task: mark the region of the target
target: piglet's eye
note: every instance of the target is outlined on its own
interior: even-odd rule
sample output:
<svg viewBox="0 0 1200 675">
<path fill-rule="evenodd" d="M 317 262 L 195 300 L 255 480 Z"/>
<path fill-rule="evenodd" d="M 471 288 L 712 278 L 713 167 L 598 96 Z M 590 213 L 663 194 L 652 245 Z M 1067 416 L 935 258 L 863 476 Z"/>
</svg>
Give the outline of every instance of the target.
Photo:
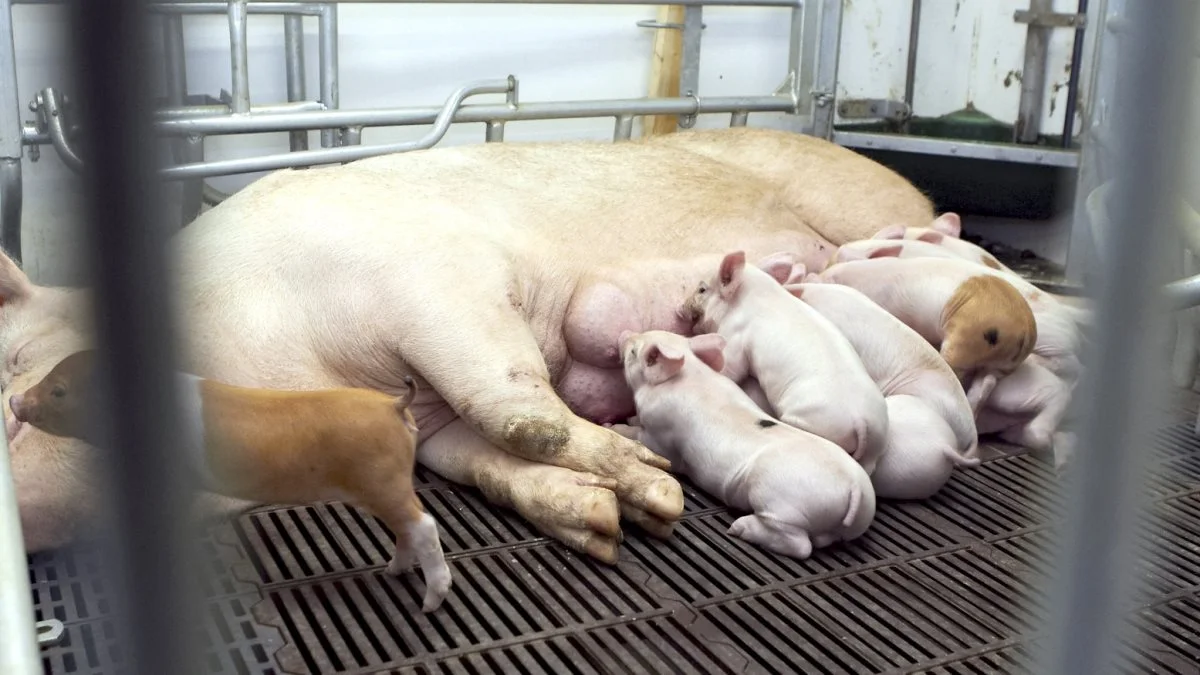
<svg viewBox="0 0 1200 675">
<path fill-rule="evenodd" d="M 52 389 L 51 394 L 54 398 L 63 398 L 66 393 L 65 387 L 61 385 L 57 385 Z"/>
</svg>

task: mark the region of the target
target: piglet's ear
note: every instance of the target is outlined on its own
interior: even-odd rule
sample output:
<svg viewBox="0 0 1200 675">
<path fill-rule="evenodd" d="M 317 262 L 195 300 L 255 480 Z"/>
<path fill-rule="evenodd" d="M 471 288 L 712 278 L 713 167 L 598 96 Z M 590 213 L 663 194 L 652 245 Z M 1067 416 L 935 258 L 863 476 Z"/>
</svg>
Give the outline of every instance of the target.
<svg viewBox="0 0 1200 675">
<path fill-rule="evenodd" d="M 718 278 L 721 288 L 722 295 L 731 294 L 737 290 L 741 283 L 745 265 L 745 251 L 735 251 L 725 256 L 720 265 Z"/>
<path fill-rule="evenodd" d="M 892 225 L 881 230 L 872 236 L 871 239 L 880 240 L 887 240 L 902 239 L 905 237 L 906 229 L 903 225 Z"/>
<path fill-rule="evenodd" d="M 836 252 L 832 260 L 831 264 L 835 264 L 839 262 L 844 262 L 867 259 L 867 254 L 858 246 L 854 246 L 859 242 L 850 242 L 849 244 L 839 247 Z"/>
<path fill-rule="evenodd" d="M 623 347 L 626 343 L 634 334 L 633 332 L 628 330 L 623 330 L 618 337 L 617 344 L 618 348 Z"/>
<path fill-rule="evenodd" d="M 794 254 L 783 252 L 773 254 L 762 259 L 757 265 L 760 269 L 766 272 L 779 283 L 785 283 L 790 275 L 792 269 L 794 265 L 798 264 L 798 258 Z"/>
<path fill-rule="evenodd" d="M 0 251 L 0 306 L 12 301 L 26 298 L 33 293 L 34 287 L 28 278 L 12 259 Z"/>
<path fill-rule="evenodd" d="M 674 347 L 654 343 L 645 349 L 643 357 L 646 371 L 647 381 L 652 384 L 657 384 L 665 381 L 677 375 L 684 365 L 684 355 Z"/>
<path fill-rule="evenodd" d="M 722 372 L 724 365 L 723 350 L 727 344 L 725 338 L 715 332 L 696 336 L 689 339 L 689 346 L 699 359 L 717 372 Z"/>
<path fill-rule="evenodd" d="M 896 245 L 892 246 L 886 246 L 878 248 L 870 252 L 867 257 L 870 259 L 893 257 L 899 257 L 903 249 L 902 245 Z"/>
<path fill-rule="evenodd" d="M 790 283 L 784 286 L 785 290 L 798 299 L 802 299 L 805 287 L 801 284 L 797 283 Z"/>
<path fill-rule="evenodd" d="M 935 219 L 931 225 L 932 229 L 950 237 L 960 238 L 961 234 L 961 219 L 958 214 L 951 212 L 947 212 Z"/>
<path fill-rule="evenodd" d="M 799 282 L 803 280 L 808 273 L 806 265 L 802 263 L 795 263 L 792 267 L 788 274 L 787 279 L 783 282 L 785 285 Z"/>
<path fill-rule="evenodd" d="M 941 244 L 946 236 L 942 233 L 934 230 L 927 230 L 919 235 L 917 239 L 924 242 L 935 244 Z"/>
</svg>

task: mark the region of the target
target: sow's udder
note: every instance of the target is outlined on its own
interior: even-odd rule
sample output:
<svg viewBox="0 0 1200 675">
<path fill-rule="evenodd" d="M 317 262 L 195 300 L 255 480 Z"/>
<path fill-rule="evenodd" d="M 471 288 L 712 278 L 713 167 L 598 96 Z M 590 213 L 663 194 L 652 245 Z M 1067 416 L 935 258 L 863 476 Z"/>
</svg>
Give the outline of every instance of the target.
<svg viewBox="0 0 1200 675">
<path fill-rule="evenodd" d="M 575 414 L 599 424 L 621 422 L 634 414 L 633 394 L 625 381 L 618 341 L 623 331 L 640 332 L 644 321 L 635 301 L 628 293 L 612 284 L 600 282 L 590 284 L 576 291 L 564 319 L 563 329 L 568 355 L 568 363 L 556 388 L 560 396 Z"/>
</svg>

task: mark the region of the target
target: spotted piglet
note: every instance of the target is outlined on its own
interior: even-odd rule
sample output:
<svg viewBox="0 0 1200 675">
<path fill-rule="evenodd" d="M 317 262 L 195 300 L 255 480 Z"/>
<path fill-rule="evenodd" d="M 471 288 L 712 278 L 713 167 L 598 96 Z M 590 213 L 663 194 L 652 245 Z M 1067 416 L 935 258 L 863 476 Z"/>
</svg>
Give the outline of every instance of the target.
<svg viewBox="0 0 1200 675">
<path fill-rule="evenodd" d="M 796 260 L 785 256 L 772 256 L 762 261 L 762 267 L 748 264 L 743 251 L 726 254 L 713 278 L 700 283 L 683 310 L 695 320 L 695 332 L 720 334 L 726 341 L 724 374 L 740 384 L 753 376 L 780 420 L 838 444 L 871 474 L 886 444 L 888 417 L 883 397 L 845 336 L 828 319 L 795 298 L 780 285 L 789 277 Z"/>
<path fill-rule="evenodd" d="M 1038 340 L 1038 329 L 1030 306 L 1013 285 L 976 263 L 960 259 L 885 257 L 836 263 L 816 276 L 822 281 L 844 285 L 857 289 L 915 331 L 935 347 L 968 389 L 967 394 L 972 410 L 977 413 L 999 379 L 1012 372 L 1029 356 Z"/>
<path fill-rule="evenodd" d="M 661 330 L 641 333 L 623 333 L 619 338 L 626 380 L 634 394 L 640 428 L 613 425 L 618 432 L 637 439 L 672 463 L 672 468 L 736 509 L 753 512 L 734 521 L 727 533 L 777 553 L 801 559 L 808 558 L 813 549 L 856 538 L 867 530 L 875 514 L 875 495 L 868 474 L 840 447 L 818 436 L 790 426 L 764 413 L 732 380 L 720 374 L 726 342 L 720 335 L 708 334 L 688 338 Z"/>
</svg>

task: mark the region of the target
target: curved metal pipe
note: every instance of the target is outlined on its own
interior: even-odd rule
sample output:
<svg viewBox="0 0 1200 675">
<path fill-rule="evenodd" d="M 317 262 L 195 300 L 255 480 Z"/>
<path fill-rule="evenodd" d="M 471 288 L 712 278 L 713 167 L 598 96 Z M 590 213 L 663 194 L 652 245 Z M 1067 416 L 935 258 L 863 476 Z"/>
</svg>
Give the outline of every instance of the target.
<svg viewBox="0 0 1200 675">
<path fill-rule="evenodd" d="M 468 84 L 461 87 L 450 96 L 436 117 L 433 127 L 427 134 L 418 140 L 387 145 L 369 146 L 354 146 L 268 155 L 246 159 L 239 159 L 189 164 L 169 168 L 160 172 L 161 177 L 171 180 L 255 172 L 332 163 L 348 162 L 380 155 L 430 148 L 443 138 L 453 121 L 454 116 L 466 98 L 477 94 L 498 93 L 508 93 L 515 85 L 515 78 L 510 76 L 504 80 L 491 80 Z"/>
<path fill-rule="evenodd" d="M 228 198 L 230 194 L 219 190 L 211 186 L 207 183 L 204 183 L 202 189 L 202 195 L 204 202 L 212 206 L 219 204 Z"/>
<path fill-rule="evenodd" d="M 58 98 L 58 92 L 52 87 L 46 87 L 41 93 L 47 120 L 48 131 L 52 144 L 65 164 L 74 171 L 83 171 L 83 162 L 75 150 L 70 147 L 66 133 L 62 110 Z"/>
</svg>

